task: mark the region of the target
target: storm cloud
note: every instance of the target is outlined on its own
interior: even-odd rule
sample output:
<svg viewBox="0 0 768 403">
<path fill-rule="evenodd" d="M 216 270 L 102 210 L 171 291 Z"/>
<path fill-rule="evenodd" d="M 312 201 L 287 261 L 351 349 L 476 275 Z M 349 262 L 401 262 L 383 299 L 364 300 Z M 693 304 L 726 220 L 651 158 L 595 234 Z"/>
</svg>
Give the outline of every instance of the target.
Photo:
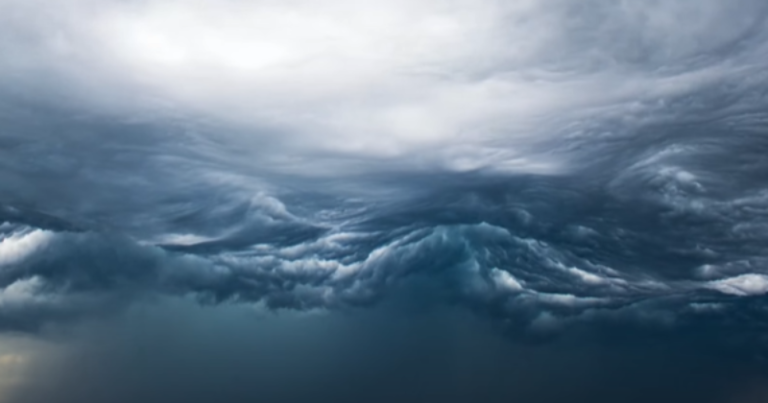
<svg viewBox="0 0 768 403">
<path fill-rule="evenodd" d="M 768 284 L 768 39 L 768 3 L 759 0 L 645 1 L 399 1 L 365 5 L 350 1 L 0 0 L 0 328 L 28 353 L 0 353 L 0 368 L 24 367 L 29 375 L 1 385 L 11 401 L 84 401 L 120 402 L 111 384 L 129 401 L 221 401 L 209 391 L 223 387 L 233 390 L 227 401 L 308 399 L 506 401 L 516 395 L 501 384 L 532 384 L 520 391 L 519 401 L 632 401 L 620 389 L 638 391 L 637 400 L 737 402 L 762 400 Z M 178 316 L 181 329 L 211 324 L 207 334 L 178 333 L 179 347 L 165 340 L 174 328 L 162 319 Z M 407 378 L 391 364 L 425 380 L 411 394 L 386 388 Z M 303 369 L 299 353 L 274 358 L 265 347 L 275 343 L 286 351 L 303 350 L 317 359 Z M 331 386 L 354 374 L 377 395 L 362 397 L 363 389 Z M 268 373 L 271 365 L 287 366 L 251 385 L 243 373 Z M 143 375 L 156 359 L 166 383 Z M 517 357 L 545 363 L 526 374 Z M 131 360 L 133 350 L 168 351 Z M 207 362 L 221 372 L 203 382 Z M 67 373 L 84 356 L 86 372 Z M 389 336 L 404 342 L 386 350 Z M 337 379 L 321 369 L 337 365 Z M 175 371 L 186 356 L 192 368 Z M 464 379 L 442 390 L 445 379 Z M 563 385 L 562 394 L 547 391 L 554 384 Z M 316 343 L 303 333 L 322 332 Z M 22 358 L 40 348 L 37 360 Z"/>
</svg>

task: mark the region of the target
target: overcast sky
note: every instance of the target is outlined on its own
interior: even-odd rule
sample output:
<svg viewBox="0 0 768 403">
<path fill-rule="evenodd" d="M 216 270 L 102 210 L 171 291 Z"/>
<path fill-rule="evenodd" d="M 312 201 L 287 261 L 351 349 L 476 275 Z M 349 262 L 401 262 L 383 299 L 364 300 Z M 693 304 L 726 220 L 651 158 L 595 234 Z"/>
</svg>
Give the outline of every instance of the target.
<svg viewBox="0 0 768 403">
<path fill-rule="evenodd" d="M 514 0 L 309 1 L 301 0 L 0 0 L 0 402 L 337 401 L 627 401 L 756 403 L 767 399 L 768 185 L 768 6 L 764 0 Z"/>
</svg>

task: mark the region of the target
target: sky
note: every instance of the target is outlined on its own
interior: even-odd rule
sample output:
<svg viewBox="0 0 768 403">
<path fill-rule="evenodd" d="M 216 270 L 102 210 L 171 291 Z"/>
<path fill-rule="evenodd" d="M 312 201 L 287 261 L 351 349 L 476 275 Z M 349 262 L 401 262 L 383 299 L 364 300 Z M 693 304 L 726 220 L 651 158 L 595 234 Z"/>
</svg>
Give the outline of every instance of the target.
<svg viewBox="0 0 768 403">
<path fill-rule="evenodd" d="M 73 402 L 510 402 L 645 402 L 758 403 L 768 401 L 768 158 L 768 3 L 762 0 L 393 0 L 385 2 L 282 0 L 0 0 L 0 403 Z"/>
</svg>

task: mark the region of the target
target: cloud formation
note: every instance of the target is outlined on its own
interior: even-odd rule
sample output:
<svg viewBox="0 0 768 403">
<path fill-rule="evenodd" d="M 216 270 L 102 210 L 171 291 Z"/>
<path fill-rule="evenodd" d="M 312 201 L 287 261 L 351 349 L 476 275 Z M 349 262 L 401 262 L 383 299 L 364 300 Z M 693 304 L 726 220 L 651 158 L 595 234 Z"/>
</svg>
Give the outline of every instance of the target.
<svg viewBox="0 0 768 403">
<path fill-rule="evenodd" d="M 144 1 L 132 2 L 81 0 L 73 2 L 5 0 L 3 47 L 10 56 L 3 64 L 6 81 L 35 82 L 45 73 L 45 87 L 58 89 L 58 94 L 86 104 L 89 111 L 104 110 L 124 116 L 195 116 L 195 120 L 225 121 L 214 136 L 259 158 L 261 167 L 315 174 L 338 171 L 337 163 L 316 164 L 306 159 L 332 158 L 395 161 L 411 169 L 436 168 L 462 171 L 480 169 L 519 172 L 550 172 L 564 169 L 563 160 L 534 152 L 533 146 L 593 132 L 595 124 L 619 120 L 632 126 L 689 115 L 688 110 L 707 103 L 686 101 L 700 90 L 744 84 L 743 76 L 763 75 L 765 5 L 757 0 L 647 3 L 593 1 L 574 3 L 561 1 L 502 3 L 430 0 L 362 6 L 353 2 L 284 2 Z"/>
<path fill-rule="evenodd" d="M 225 311 L 246 307 L 260 312 L 345 314 L 377 311 L 382 304 L 453 306 L 485 319 L 510 339 L 533 341 L 638 333 L 674 344 L 699 331 L 711 335 L 690 351 L 740 344 L 739 354 L 762 358 L 768 281 L 768 184 L 765 180 L 768 146 L 768 5 L 761 0 L 585 1 L 397 1 L 365 6 L 352 1 L 73 0 L 0 0 L 0 331 L 47 335 L 68 327 L 121 315 L 145 304 L 192 300 Z M 0 350 L 0 369 L 17 361 Z M 116 350 L 134 349 L 129 340 Z"/>
</svg>

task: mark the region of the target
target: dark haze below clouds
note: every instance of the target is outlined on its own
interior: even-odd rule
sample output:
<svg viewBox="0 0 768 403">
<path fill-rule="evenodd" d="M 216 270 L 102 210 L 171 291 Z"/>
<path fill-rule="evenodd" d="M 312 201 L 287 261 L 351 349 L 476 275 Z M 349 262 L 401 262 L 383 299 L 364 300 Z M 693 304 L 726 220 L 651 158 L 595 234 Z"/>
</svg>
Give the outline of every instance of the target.
<svg viewBox="0 0 768 403">
<path fill-rule="evenodd" d="M 358 7 L 348 1 L 272 3 L 232 1 L 223 6 L 211 0 L 119 2 L 107 0 L 37 1 L 0 0 L 0 133 L 0 355 L 0 402 L 250 402 L 254 401 L 633 402 L 759 403 L 767 400 L 768 284 L 768 9 L 762 0 L 517 2 L 419 0 Z"/>
<path fill-rule="evenodd" d="M 25 375 L 35 380 L 13 391 L 7 400 L 13 402 L 167 402 L 333 401 L 338 402 L 438 401 L 535 402 L 589 401 L 600 402 L 715 402 L 758 403 L 767 398 L 765 363 L 745 357 L 738 349 L 724 348 L 705 334 L 644 334 L 640 336 L 619 332 L 607 340 L 594 333 L 568 336 L 542 345 L 512 343 L 488 323 L 463 310 L 403 300 L 372 309 L 298 317 L 288 314 L 260 316 L 233 307 L 201 308 L 178 302 L 144 305 L 117 319 L 75 326 L 48 342 L 66 345 L 65 349 L 28 365 Z"/>
</svg>

